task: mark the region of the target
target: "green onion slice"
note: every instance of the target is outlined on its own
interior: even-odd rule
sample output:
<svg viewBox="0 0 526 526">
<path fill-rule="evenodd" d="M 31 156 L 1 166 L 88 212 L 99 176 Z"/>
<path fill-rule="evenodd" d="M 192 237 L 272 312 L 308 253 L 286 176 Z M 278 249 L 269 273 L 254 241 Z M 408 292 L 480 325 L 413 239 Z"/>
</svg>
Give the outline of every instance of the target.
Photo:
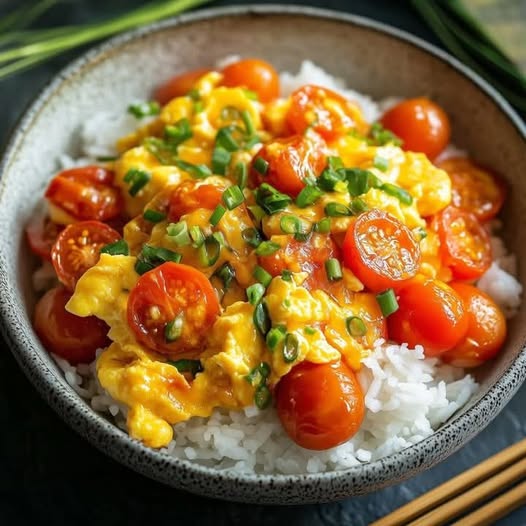
<svg viewBox="0 0 526 526">
<path fill-rule="evenodd" d="M 280 228 L 283 233 L 288 234 L 294 234 L 302 231 L 302 222 L 297 216 L 293 215 L 283 215 L 280 219 Z"/>
<path fill-rule="evenodd" d="M 348 216 L 352 215 L 351 210 L 346 206 L 340 203 L 333 202 L 326 204 L 324 210 L 326 215 L 330 217 L 337 217 Z"/>
<path fill-rule="evenodd" d="M 292 273 L 290 270 L 284 269 L 281 273 L 281 279 L 285 281 L 290 282 L 292 281 Z"/>
<path fill-rule="evenodd" d="M 382 146 L 390 143 L 396 146 L 400 146 L 404 143 L 402 140 L 390 131 L 385 129 L 380 123 L 374 123 L 371 127 L 369 137 L 369 142 L 375 145 Z"/>
<path fill-rule="evenodd" d="M 335 258 L 331 258 L 325 261 L 325 267 L 327 276 L 330 281 L 336 281 L 342 279 L 343 276 L 341 266 L 339 260 Z"/>
<path fill-rule="evenodd" d="M 271 215 L 280 211 L 287 207 L 293 200 L 287 195 L 280 192 L 270 185 L 266 183 L 262 183 L 256 191 L 255 195 L 257 204 L 268 214 Z"/>
<path fill-rule="evenodd" d="M 249 112 L 247 111 L 249 110 L 243 110 L 241 113 L 241 118 L 245 127 L 246 131 L 246 135 L 249 137 L 253 137 L 255 135 L 255 131 L 256 131 Z"/>
<path fill-rule="evenodd" d="M 261 385 L 256 389 L 254 397 L 255 405 L 261 410 L 268 408 L 272 400 L 272 396 L 269 389 L 266 385 Z"/>
<path fill-rule="evenodd" d="M 242 233 L 242 237 L 245 242 L 251 246 L 256 247 L 260 245 L 262 241 L 262 237 L 260 232 L 258 229 L 249 227 L 243 230 Z"/>
<path fill-rule="evenodd" d="M 184 322 L 184 315 L 185 314 L 181 313 L 176 316 L 173 320 L 167 323 L 165 327 L 165 340 L 168 342 L 172 342 L 177 340 L 181 336 L 183 328 Z"/>
<path fill-rule="evenodd" d="M 324 170 L 320 175 L 317 180 L 317 185 L 323 190 L 329 192 L 334 190 L 337 184 L 337 183 L 345 181 L 345 172 L 341 169 L 337 171 L 333 169 L 329 168 Z"/>
<path fill-rule="evenodd" d="M 286 335 L 286 327 L 282 325 L 278 325 L 271 328 L 268 332 L 266 336 L 266 343 L 270 351 L 273 352 L 284 342 Z"/>
<path fill-rule="evenodd" d="M 360 337 L 364 336 L 367 332 L 367 328 L 364 321 L 359 317 L 355 316 L 351 316 L 346 319 L 346 327 L 349 334 L 354 337 Z"/>
<path fill-rule="evenodd" d="M 379 294 L 377 294 L 376 299 L 379 305 L 381 310 L 384 317 L 387 317 L 397 311 L 399 307 L 395 294 L 392 288 L 387 290 Z"/>
<path fill-rule="evenodd" d="M 287 333 L 284 344 L 282 352 L 283 358 L 286 363 L 292 363 L 297 359 L 299 351 L 299 343 L 298 339 L 296 335 L 292 333 Z"/>
<path fill-rule="evenodd" d="M 186 246 L 191 244 L 190 234 L 189 233 L 187 224 L 184 220 L 177 223 L 172 223 L 167 226 L 167 234 L 176 245 L 181 246 Z"/>
<path fill-rule="evenodd" d="M 359 196 L 365 194 L 369 190 L 370 172 L 366 170 L 364 170 L 357 168 L 353 168 L 349 169 L 345 169 L 345 173 L 347 181 L 347 185 L 349 194 L 354 197 Z"/>
<path fill-rule="evenodd" d="M 330 232 L 331 226 L 331 222 L 330 218 L 326 217 L 328 218 L 324 218 L 317 222 L 314 226 L 314 230 L 322 234 L 327 234 Z"/>
<path fill-rule="evenodd" d="M 306 207 L 314 204 L 324 193 L 318 188 L 314 186 L 306 185 L 300 192 L 296 198 L 296 205 L 301 208 L 305 208 Z"/>
<path fill-rule="evenodd" d="M 358 215 L 369 210 L 369 208 L 367 204 L 361 198 L 357 197 L 351 201 L 351 202 L 349 207 L 353 215 Z"/>
<path fill-rule="evenodd" d="M 265 292 L 265 287 L 260 283 L 255 283 L 247 288 L 246 291 L 247 299 L 251 305 L 257 305 L 262 299 Z"/>
<path fill-rule="evenodd" d="M 244 199 L 244 195 L 240 187 L 236 185 L 234 185 L 225 189 L 222 196 L 222 200 L 226 207 L 230 210 L 232 210 L 243 203 Z"/>
<path fill-rule="evenodd" d="M 164 137 L 167 143 L 176 151 L 176 147 L 186 140 L 191 138 L 193 135 L 190 122 L 187 118 L 183 118 L 176 122 L 175 124 L 166 126 L 164 132 Z"/>
<path fill-rule="evenodd" d="M 234 269 L 230 263 L 226 262 L 220 267 L 215 271 L 214 275 L 218 277 L 222 282 L 225 289 L 229 288 L 236 275 Z"/>
<path fill-rule="evenodd" d="M 402 204 L 411 205 L 413 200 L 411 194 L 404 189 L 395 185 L 389 183 L 383 183 L 380 189 L 389 195 L 396 197 Z"/>
<path fill-rule="evenodd" d="M 197 225 L 194 225 L 190 227 L 189 232 L 190 237 L 192 241 L 192 245 L 196 248 L 198 248 L 203 244 L 205 240 L 205 236 L 201 228 Z"/>
<path fill-rule="evenodd" d="M 425 228 L 423 227 L 417 227 L 412 230 L 413 234 L 417 237 L 419 241 L 421 241 L 427 237 L 427 232 Z"/>
<path fill-rule="evenodd" d="M 210 217 L 209 221 L 212 226 L 217 226 L 217 225 L 222 218 L 226 212 L 226 208 L 219 204 L 219 206 L 218 204 Z"/>
<path fill-rule="evenodd" d="M 113 243 L 108 244 L 103 247 L 100 252 L 108 254 L 113 256 L 118 255 L 122 255 L 129 256 L 129 247 L 127 243 L 123 238 Z"/>
<path fill-rule="evenodd" d="M 221 147 L 216 146 L 213 151 L 211 161 L 212 172 L 219 175 L 225 175 L 231 160 L 231 153 L 227 150 Z"/>
<path fill-rule="evenodd" d="M 141 275 L 166 262 L 172 262 L 179 263 L 182 258 L 181 254 L 162 247 L 156 247 L 145 244 L 137 258 L 135 269 L 137 273 Z"/>
<path fill-rule="evenodd" d="M 242 190 L 246 187 L 248 179 L 248 172 L 247 165 L 242 162 L 238 162 L 235 166 L 234 170 L 234 174 L 236 178 L 237 182 L 237 186 Z"/>
<path fill-rule="evenodd" d="M 148 221 L 154 223 L 158 223 L 166 219 L 166 214 L 162 213 L 162 212 L 151 209 L 147 209 L 143 214 L 143 218 Z"/>
<path fill-rule="evenodd" d="M 313 335 L 316 334 L 317 330 L 316 328 L 310 326 L 306 326 L 304 329 L 305 334 L 309 335 Z"/>
<path fill-rule="evenodd" d="M 174 162 L 175 165 L 182 170 L 185 171 L 195 178 L 204 178 L 212 175 L 210 168 L 204 164 L 197 165 L 183 161 L 177 158 Z"/>
<path fill-rule="evenodd" d="M 128 113 L 129 113 L 138 119 L 148 116 L 154 116 L 160 114 L 160 104 L 156 101 L 147 101 L 128 105 Z"/>
<path fill-rule="evenodd" d="M 281 245 L 272 241 L 262 241 L 258 246 L 255 251 L 256 255 L 263 256 L 268 256 L 274 253 L 281 248 Z"/>
<path fill-rule="evenodd" d="M 336 156 L 329 156 L 327 159 L 328 166 L 333 170 L 337 170 L 345 167 L 341 158 Z"/>
<path fill-rule="evenodd" d="M 125 183 L 129 184 L 129 188 L 128 191 L 129 195 L 133 197 L 137 195 L 150 180 L 151 178 L 151 174 L 143 170 L 132 168 L 126 174 L 123 179 Z"/>
<path fill-rule="evenodd" d="M 269 286 L 272 280 L 272 275 L 268 273 L 265 269 L 258 265 L 254 268 L 253 274 L 254 278 L 265 287 L 265 288 Z"/>
<path fill-rule="evenodd" d="M 220 241 L 213 235 L 211 235 L 206 237 L 203 243 L 199 246 L 198 251 L 198 255 L 201 266 L 205 267 L 209 267 L 215 264 L 219 258 L 222 247 Z"/>
<path fill-rule="evenodd" d="M 379 170 L 383 172 L 385 172 L 389 167 L 389 160 L 378 155 L 376 155 L 373 160 L 373 166 Z"/>
<path fill-rule="evenodd" d="M 271 327 L 271 322 L 270 318 L 266 304 L 262 301 L 256 305 L 253 315 L 253 321 L 257 329 L 264 338 L 265 338 L 267 334 Z"/>
<path fill-rule="evenodd" d="M 268 171 L 269 167 L 269 162 L 267 161 L 263 158 L 258 156 L 254 159 L 253 163 L 253 167 L 256 171 L 262 175 L 266 175 Z"/>
<path fill-rule="evenodd" d="M 182 373 L 188 372 L 195 377 L 196 375 L 204 370 L 200 360 L 184 359 L 180 359 L 172 362 L 170 359 L 167 363 L 177 368 L 178 371 Z"/>
<path fill-rule="evenodd" d="M 230 152 L 234 152 L 239 150 L 240 146 L 234 137 L 232 133 L 234 128 L 230 127 L 225 127 L 218 130 L 215 140 L 216 147 L 220 147 Z"/>
</svg>

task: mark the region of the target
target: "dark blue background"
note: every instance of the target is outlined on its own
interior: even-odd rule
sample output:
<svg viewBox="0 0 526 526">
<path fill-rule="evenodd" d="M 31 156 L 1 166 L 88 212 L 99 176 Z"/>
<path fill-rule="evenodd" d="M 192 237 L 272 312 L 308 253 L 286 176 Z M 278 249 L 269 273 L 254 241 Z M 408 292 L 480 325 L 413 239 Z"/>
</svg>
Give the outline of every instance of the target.
<svg viewBox="0 0 526 526">
<path fill-rule="evenodd" d="M 131 525 L 213 524 L 217 526 L 231 524 L 337 525 L 342 524 L 365 525 L 522 438 L 526 433 L 523 408 L 526 403 L 526 387 L 522 389 L 494 422 L 463 449 L 438 466 L 408 481 L 370 495 L 329 504 L 287 507 L 246 505 L 202 498 L 169 488 L 145 478 L 118 464 L 95 449 L 70 430 L 40 398 L 19 369 L 4 342 L 0 343 L 0 524 L 12 525 L 39 524 L 66 525 L 96 524 L 101 525 Z M 6 138 L 9 129 L 38 91 L 59 69 L 78 54 L 79 50 L 0 83 L 0 141 Z M 307 2 L 288 1 L 287 4 L 305 4 L 341 10 L 379 20 L 406 30 L 436 44 L 437 40 L 410 7 L 409 2 L 382 0 L 331 0 Z M 45 17 L 44 23 L 70 24 L 90 21 L 107 14 L 116 14 L 142 2 L 135 0 L 106 0 L 78 1 L 71 0 Z M 499 525 L 526 524 L 526 510 L 521 510 L 500 521 Z M 18 0 L 0 0 L 0 17 L 11 8 L 24 4 Z M 247 3 L 242 1 L 215 1 L 212 6 Z"/>
</svg>

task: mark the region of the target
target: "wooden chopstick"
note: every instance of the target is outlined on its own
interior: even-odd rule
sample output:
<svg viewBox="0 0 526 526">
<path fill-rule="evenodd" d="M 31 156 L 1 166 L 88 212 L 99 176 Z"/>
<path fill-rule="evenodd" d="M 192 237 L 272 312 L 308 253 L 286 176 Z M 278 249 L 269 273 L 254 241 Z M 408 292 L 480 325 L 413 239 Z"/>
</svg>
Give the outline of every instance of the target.
<svg viewBox="0 0 526 526">
<path fill-rule="evenodd" d="M 436 510 L 442 505 L 447 506 L 449 500 L 453 499 L 463 493 L 471 493 L 472 498 L 477 497 L 480 486 L 475 486 L 489 478 L 483 491 L 487 492 L 486 498 L 506 487 L 519 478 L 525 475 L 525 464 L 521 462 L 521 468 L 515 469 L 507 467 L 526 457 L 526 438 L 507 448 L 447 482 L 405 505 L 379 520 L 369 526 L 395 526 L 423 524 L 444 524 L 429 521 L 429 512 L 439 517 Z M 470 510 L 465 507 L 453 516 L 447 516 L 446 522 L 463 512 Z M 453 511 L 458 509 L 459 501 L 446 509 Z M 427 515 L 427 522 L 418 522 L 416 518 Z M 461 505 L 468 506 L 467 500 L 460 500 Z M 497 478 L 496 482 L 491 480 Z"/>
</svg>

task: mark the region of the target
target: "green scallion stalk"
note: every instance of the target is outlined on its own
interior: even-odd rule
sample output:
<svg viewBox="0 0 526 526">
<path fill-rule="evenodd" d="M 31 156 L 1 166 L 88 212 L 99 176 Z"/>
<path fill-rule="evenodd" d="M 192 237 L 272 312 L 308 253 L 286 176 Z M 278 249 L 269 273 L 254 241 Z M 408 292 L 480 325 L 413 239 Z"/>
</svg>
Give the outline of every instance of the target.
<svg viewBox="0 0 526 526">
<path fill-rule="evenodd" d="M 222 246 L 220 241 L 213 235 L 209 235 L 211 236 L 206 237 L 203 243 L 199 246 L 198 251 L 198 255 L 199 261 L 201 266 L 205 267 L 209 267 L 214 265 L 219 258 Z"/>
<path fill-rule="evenodd" d="M 373 160 L 373 166 L 384 173 L 389 167 L 389 160 L 378 155 L 376 155 Z"/>
<path fill-rule="evenodd" d="M 352 214 L 351 210 L 346 206 L 340 203 L 332 202 L 331 203 L 327 203 L 324 209 L 326 215 L 330 217 L 340 217 L 353 215 Z"/>
<path fill-rule="evenodd" d="M 247 137 L 251 137 L 255 136 L 256 131 L 249 112 L 247 111 L 249 110 L 243 110 L 241 113 L 241 118 L 245 127 Z"/>
<path fill-rule="evenodd" d="M 339 260 L 335 258 L 330 258 L 325 261 L 325 268 L 327 276 L 330 281 L 337 281 L 343 278 L 343 274 Z"/>
<path fill-rule="evenodd" d="M 159 211 L 151 209 L 147 209 L 143 214 L 143 218 L 148 221 L 152 223 L 158 223 L 166 219 L 166 214 L 163 213 Z"/>
<path fill-rule="evenodd" d="M 220 221 L 226 212 L 226 208 L 225 208 L 221 204 L 217 205 L 210 217 L 209 221 L 212 226 L 217 226 L 217 225 Z"/>
<path fill-rule="evenodd" d="M 327 163 L 329 168 L 333 170 L 338 170 L 344 168 L 344 164 L 342 159 L 340 157 L 334 156 L 329 156 L 327 159 Z"/>
<path fill-rule="evenodd" d="M 373 145 L 379 146 L 383 146 L 387 144 L 392 144 L 396 146 L 400 146 L 404 143 L 402 140 L 390 131 L 385 129 L 381 124 L 377 122 L 372 125 L 369 133 L 368 142 Z"/>
<path fill-rule="evenodd" d="M 287 333 L 284 344 L 282 352 L 283 359 L 286 363 L 290 363 L 294 362 L 297 358 L 299 353 L 299 343 L 298 339 L 296 335 L 292 333 Z"/>
<path fill-rule="evenodd" d="M 177 340 L 181 336 L 183 328 L 184 322 L 184 316 L 181 312 L 181 314 L 177 315 L 174 319 L 166 324 L 165 329 L 164 335 L 167 342 L 172 342 Z"/>
<path fill-rule="evenodd" d="M 156 101 L 147 101 L 143 102 L 128 105 L 128 113 L 129 113 L 138 119 L 141 119 L 148 116 L 154 116 L 160 114 L 160 104 Z"/>
<path fill-rule="evenodd" d="M 347 331 L 351 337 L 360 337 L 364 336 L 367 332 L 367 328 L 363 320 L 359 317 L 355 316 L 351 316 L 346 319 L 346 325 Z"/>
<path fill-rule="evenodd" d="M 271 393 L 269 389 L 266 385 L 260 385 L 255 392 L 254 399 L 255 405 L 259 408 L 257 409 L 263 410 L 269 407 L 272 401 L 272 397 Z"/>
<path fill-rule="evenodd" d="M 256 202 L 267 214 L 271 215 L 283 210 L 291 203 L 292 199 L 287 195 L 280 192 L 270 185 L 266 183 L 262 183 L 255 193 Z"/>
<path fill-rule="evenodd" d="M 272 275 L 268 273 L 265 269 L 258 265 L 254 268 L 253 274 L 254 278 L 265 287 L 265 288 L 269 286 L 272 280 Z"/>
<path fill-rule="evenodd" d="M 301 208 L 305 208 L 306 207 L 314 204 L 324 193 L 318 188 L 314 186 L 306 185 L 300 192 L 296 198 L 296 205 Z"/>
<path fill-rule="evenodd" d="M 222 282 L 225 289 L 228 289 L 235 278 L 236 274 L 234 269 L 230 263 L 226 262 L 220 267 L 215 271 L 214 275 L 218 277 Z"/>
<path fill-rule="evenodd" d="M 215 141 L 216 147 L 220 147 L 230 152 L 234 152 L 239 150 L 240 146 L 232 134 L 232 127 L 228 126 L 219 129 L 216 135 Z"/>
<path fill-rule="evenodd" d="M 260 225 L 262 220 L 265 216 L 266 214 L 264 210 L 258 205 L 249 205 L 247 208 L 249 212 L 250 216 L 256 225 Z"/>
<path fill-rule="evenodd" d="M 253 163 L 253 167 L 258 173 L 262 175 L 266 175 L 268 171 L 269 167 L 269 163 L 263 158 L 258 156 L 254 159 Z"/>
<path fill-rule="evenodd" d="M 309 326 L 306 326 L 304 329 L 304 333 L 310 336 L 315 335 L 317 331 L 318 330 L 313 327 Z"/>
<path fill-rule="evenodd" d="M 331 227 L 331 221 L 329 217 L 325 218 L 324 218 L 317 222 L 314 226 L 314 231 L 315 231 L 321 234 L 326 234 L 330 233 Z"/>
<path fill-rule="evenodd" d="M 336 170 L 332 168 L 328 168 L 323 171 L 320 175 L 317 180 L 317 185 L 323 190 L 329 192 L 334 190 L 337 184 L 343 182 L 345 179 L 345 173 L 342 169 Z"/>
<path fill-rule="evenodd" d="M 369 183 L 370 171 L 364 170 L 357 168 L 352 168 L 350 169 L 346 169 L 345 171 L 347 182 L 348 191 L 350 195 L 354 197 L 362 195 L 366 193 L 369 189 Z"/>
<path fill-rule="evenodd" d="M 164 134 L 165 139 L 171 146 L 175 148 L 185 141 L 191 138 L 193 135 L 190 122 L 187 118 L 182 118 L 173 125 L 169 125 L 165 127 Z"/>
<path fill-rule="evenodd" d="M 188 228 L 186 221 L 184 220 L 174 224 L 169 224 L 167 227 L 167 234 L 172 241 L 178 246 L 187 246 L 191 244 L 190 234 Z"/>
<path fill-rule="evenodd" d="M 205 240 L 205 236 L 201 228 L 197 225 L 194 225 L 190 227 L 189 232 L 190 237 L 192 241 L 192 246 L 193 244 L 194 248 L 198 248 L 203 244 Z"/>
<path fill-rule="evenodd" d="M 237 182 L 237 186 L 242 190 L 247 186 L 248 176 L 248 170 L 246 164 L 242 162 L 238 162 L 234 169 L 234 173 Z"/>
<path fill-rule="evenodd" d="M 290 282 L 292 281 L 292 273 L 290 270 L 284 269 L 281 273 L 281 278 L 283 281 Z"/>
<path fill-rule="evenodd" d="M 123 238 L 113 243 L 108 244 L 103 247 L 100 252 L 114 256 L 117 255 L 122 255 L 129 256 L 129 247 L 127 243 Z"/>
<path fill-rule="evenodd" d="M 271 327 L 271 322 L 267 307 L 264 301 L 260 301 L 255 307 L 253 315 L 253 320 L 254 324 L 261 335 L 265 338 L 267 334 Z"/>
<path fill-rule="evenodd" d="M 225 205 L 229 210 L 233 210 L 244 202 L 244 195 L 240 187 L 236 185 L 233 185 L 227 188 L 226 188 L 222 195 L 222 200 Z"/>
<path fill-rule="evenodd" d="M 227 150 L 221 147 L 216 146 L 213 151 L 211 161 L 212 172 L 219 175 L 225 175 L 231 160 L 231 153 Z"/>
<path fill-rule="evenodd" d="M 246 290 L 247 299 L 251 305 L 257 305 L 262 299 L 265 292 L 265 287 L 261 283 L 257 283 L 248 287 Z"/>
<path fill-rule="evenodd" d="M 393 289 L 388 289 L 383 292 L 376 295 L 376 299 L 384 317 L 387 317 L 397 311 L 399 307 L 395 294 Z"/>
<path fill-rule="evenodd" d="M 175 159 L 174 164 L 180 169 L 185 171 L 195 178 L 201 179 L 212 175 L 210 168 L 204 164 L 197 165 L 183 161 L 179 159 Z"/>
<path fill-rule="evenodd" d="M 260 245 L 262 241 L 262 237 L 260 231 L 255 228 L 247 228 L 242 231 L 242 237 L 245 242 L 251 246 L 256 248 Z"/>
<path fill-rule="evenodd" d="M 283 215 L 280 219 L 280 228 L 283 233 L 288 234 L 294 234 L 302 231 L 302 222 L 297 216 L 293 215 Z"/>
<path fill-rule="evenodd" d="M 367 204 L 361 198 L 357 197 L 351 201 L 349 207 L 353 215 L 358 215 L 369 210 L 369 208 Z"/>
<path fill-rule="evenodd" d="M 280 249 L 282 247 L 279 244 L 271 241 L 262 241 L 258 246 L 255 251 L 256 255 L 261 256 L 268 256 L 274 253 Z"/>
<path fill-rule="evenodd" d="M 145 244 L 137 258 L 135 269 L 137 273 L 141 275 L 150 270 L 166 262 L 172 262 L 179 263 L 182 258 L 181 254 L 162 247 L 156 247 Z"/>
<path fill-rule="evenodd" d="M 151 179 L 151 174 L 145 171 L 133 168 L 126 173 L 123 179 L 129 186 L 128 192 L 130 196 L 135 197 L 144 187 Z"/>
<path fill-rule="evenodd" d="M 413 200 L 411 194 L 404 189 L 395 185 L 389 183 L 385 183 L 381 186 L 381 190 L 390 195 L 397 198 L 401 203 L 407 205 L 411 205 Z"/>
<path fill-rule="evenodd" d="M 183 359 L 178 360 L 174 361 L 168 360 L 170 361 L 166 362 L 173 366 L 181 373 L 190 373 L 194 377 L 199 373 L 203 371 L 204 369 L 200 361 L 201 360 Z"/>
<path fill-rule="evenodd" d="M 268 332 L 266 336 L 266 342 L 267 346 L 272 353 L 284 342 L 286 335 L 286 327 L 282 325 L 278 325 L 271 328 Z"/>
</svg>

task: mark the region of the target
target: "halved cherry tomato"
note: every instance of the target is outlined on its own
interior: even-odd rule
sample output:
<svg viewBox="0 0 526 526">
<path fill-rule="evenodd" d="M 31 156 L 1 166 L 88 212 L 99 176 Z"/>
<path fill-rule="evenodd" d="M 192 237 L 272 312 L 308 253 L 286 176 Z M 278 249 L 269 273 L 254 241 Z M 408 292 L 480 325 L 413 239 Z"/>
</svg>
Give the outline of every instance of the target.
<svg viewBox="0 0 526 526">
<path fill-rule="evenodd" d="M 257 93 L 258 97 L 261 102 L 268 102 L 278 97 L 280 92 L 279 76 L 273 66 L 267 62 L 259 59 L 243 59 L 226 66 L 222 72 L 224 76 L 223 81 L 223 85 L 230 87 L 242 86 Z"/>
<path fill-rule="evenodd" d="M 128 323 L 140 343 L 160 353 L 174 355 L 200 349 L 210 328 L 221 311 L 213 286 L 204 274 L 192 267 L 171 262 L 167 262 L 143 275 L 129 294 L 127 309 Z"/>
<path fill-rule="evenodd" d="M 200 208 L 213 210 L 221 202 L 223 190 L 212 184 L 202 184 L 198 181 L 188 180 L 180 183 L 174 190 L 170 198 L 169 211 L 169 217 L 171 221 L 177 221 L 181 216 L 192 212 Z"/>
<path fill-rule="evenodd" d="M 93 316 L 85 317 L 79 317 L 66 311 L 65 306 L 72 294 L 62 287 L 58 287 L 50 290 L 40 299 L 35 308 L 34 317 L 34 328 L 43 344 L 48 351 L 56 354 L 74 365 L 80 363 L 91 363 L 95 358 L 95 353 L 98 348 L 106 347 L 110 342 L 106 335 L 109 329 L 105 322 Z"/>
<path fill-rule="evenodd" d="M 381 119 L 382 126 L 391 131 L 403 140 L 403 149 L 408 151 L 421 152 L 425 154 L 432 160 L 443 151 L 449 142 L 451 132 L 449 118 L 442 108 L 430 100 L 423 97 L 403 101 L 386 112 Z"/>
<path fill-rule="evenodd" d="M 309 127 L 329 141 L 356 129 L 359 133 L 366 133 L 368 128 L 357 105 L 339 94 L 326 88 L 313 85 L 305 85 L 291 94 L 291 105 L 286 116 L 286 122 L 294 133 L 303 134 Z"/>
<path fill-rule="evenodd" d="M 326 156 L 324 152 L 325 142 L 316 134 L 310 134 L 310 136 L 296 135 L 287 138 L 277 139 L 264 145 L 254 157 L 251 164 L 250 173 L 252 181 L 259 185 L 265 181 L 280 191 L 294 197 L 306 186 L 305 179 L 309 177 L 317 177 L 323 170 L 326 164 Z M 264 159 L 268 164 L 267 171 L 263 174 L 256 169 L 259 158 Z"/>
<path fill-rule="evenodd" d="M 433 218 L 431 225 L 438 232 L 441 244 L 441 254 L 443 263 L 451 269 L 454 278 L 460 280 L 476 280 L 491 266 L 492 256 L 489 235 L 473 214 L 450 205 Z"/>
<path fill-rule="evenodd" d="M 504 203 L 506 191 L 503 181 L 490 171 L 478 165 L 468 158 L 448 158 L 436 165 L 446 171 L 450 176 L 452 184 L 452 205 L 472 213 L 481 221 L 489 220 L 496 216 Z"/>
<path fill-rule="evenodd" d="M 58 225 L 50 220 L 49 217 L 39 217 L 35 216 L 31 221 L 26 228 L 26 234 L 29 245 L 33 253 L 34 253 L 44 260 L 51 261 L 51 249 L 58 235 L 64 226 Z"/>
<path fill-rule="evenodd" d="M 467 312 L 468 322 L 468 329 L 465 338 L 451 350 L 441 355 L 442 360 L 455 366 L 462 367 L 475 367 L 496 356 L 500 350 L 506 338 L 506 321 L 504 315 L 492 299 L 485 293 L 473 286 L 465 283 L 454 282 L 450 285 L 462 299 Z"/>
<path fill-rule="evenodd" d="M 436 356 L 455 347 L 465 336 L 468 329 L 468 317 L 461 297 L 450 286 L 438 280 L 415 279 L 398 291 L 398 299 L 399 309 L 387 318 L 389 338 L 399 343 L 407 342 L 411 348 L 419 344 L 423 345 L 426 356 Z"/>
<path fill-rule="evenodd" d="M 64 210 L 78 220 L 93 220 L 104 221 L 114 218 L 122 212 L 123 204 L 119 189 L 113 186 L 114 174 L 111 170 L 97 166 L 86 166 L 79 168 L 75 168 L 63 171 L 54 177 L 47 189 L 45 195 L 54 205 Z"/>
<path fill-rule="evenodd" d="M 73 291 L 78 280 L 84 272 L 97 263 L 100 255 L 100 250 L 106 245 L 118 241 L 121 236 L 114 230 L 103 223 L 96 221 L 86 221 L 70 225 L 61 232 L 52 248 L 51 254 L 52 262 L 59 279 L 68 290 Z"/>
<path fill-rule="evenodd" d="M 191 90 L 200 78 L 211 71 L 209 68 L 200 68 L 195 70 L 189 71 L 173 77 L 157 88 L 154 94 L 154 99 L 162 105 L 164 105 L 174 98 L 187 95 Z"/>
<path fill-rule="evenodd" d="M 316 364 L 308 362 L 302 362 L 281 379 L 276 390 L 278 415 L 285 430 L 294 442 L 304 448 L 315 450 L 329 449 L 348 440 L 358 431 L 363 420 L 365 409 L 363 393 L 354 373 L 342 362 L 323 364 Z"/>
<path fill-rule="evenodd" d="M 394 287 L 398 287 L 409 279 L 415 276 L 419 269 L 421 256 L 420 247 L 411 230 L 397 219 L 378 209 L 373 209 L 360 215 L 354 223 L 350 225 L 343 243 L 343 258 L 345 264 L 367 288 L 375 292 Z"/>
</svg>

